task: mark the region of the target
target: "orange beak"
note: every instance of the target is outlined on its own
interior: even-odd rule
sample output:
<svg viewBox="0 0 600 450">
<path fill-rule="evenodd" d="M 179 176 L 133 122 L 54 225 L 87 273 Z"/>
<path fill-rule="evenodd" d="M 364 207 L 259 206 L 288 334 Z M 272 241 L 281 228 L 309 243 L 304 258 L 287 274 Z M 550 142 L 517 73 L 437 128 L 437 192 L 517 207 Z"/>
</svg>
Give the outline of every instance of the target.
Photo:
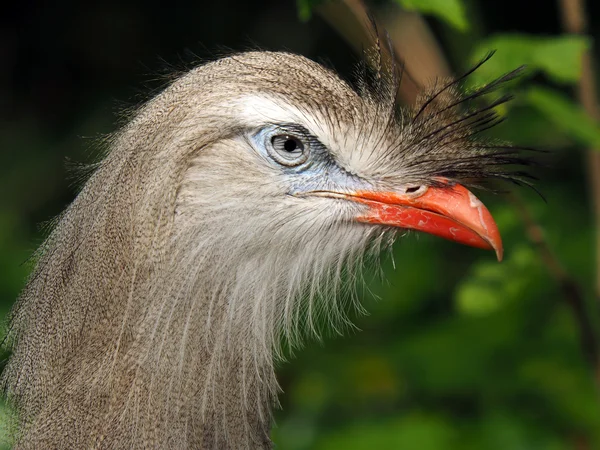
<svg viewBox="0 0 600 450">
<path fill-rule="evenodd" d="M 500 234 L 496 224 L 488 210 L 479 199 L 463 186 L 458 184 L 441 187 L 429 187 L 424 194 L 415 197 L 408 194 L 401 194 L 389 192 L 358 191 L 346 198 L 369 206 L 368 212 L 356 219 L 361 222 L 386 225 L 425 232 L 466 245 L 495 251 L 498 261 L 502 261 L 503 249 Z"/>
</svg>

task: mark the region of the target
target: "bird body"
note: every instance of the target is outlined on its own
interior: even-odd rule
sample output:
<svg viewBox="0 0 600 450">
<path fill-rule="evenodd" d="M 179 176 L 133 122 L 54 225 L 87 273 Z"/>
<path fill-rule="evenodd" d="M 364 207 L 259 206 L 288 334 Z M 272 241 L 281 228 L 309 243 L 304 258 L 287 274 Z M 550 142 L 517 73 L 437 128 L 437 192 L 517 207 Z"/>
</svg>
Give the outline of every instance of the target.
<svg viewBox="0 0 600 450">
<path fill-rule="evenodd" d="M 326 68 L 302 57 L 285 53 L 248 52 L 193 68 L 141 108 L 126 126 L 107 141 L 107 153 L 38 252 L 36 266 L 10 317 L 9 341 L 13 352 L 1 379 L 18 416 L 17 449 L 64 448 L 123 448 L 270 449 L 271 410 L 279 390 L 272 365 L 281 354 L 279 343 L 282 337 L 295 346 L 304 334 L 318 331 L 314 319 L 322 315 L 335 324 L 345 319 L 334 297 L 346 275 L 360 266 L 365 254 L 376 254 L 393 241 L 396 229 L 415 228 L 501 253 L 499 234 L 485 207 L 457 182 L 484 176 L 509 177 L 498 168 L 509 158 L 472 138 L 473 131 L 487 112 L 484 108 L 468 119 L 451 104 L 459 99 L 449 83 L 437 107 L 430 102 L 435 93 L 426 93 L 412 112 L 396 113 L 394 77 L 386 71 L 375 89 L 365 81 L 357 91 Z M 422 115 L 418 108 L 433 110 Z"/>
</svg>

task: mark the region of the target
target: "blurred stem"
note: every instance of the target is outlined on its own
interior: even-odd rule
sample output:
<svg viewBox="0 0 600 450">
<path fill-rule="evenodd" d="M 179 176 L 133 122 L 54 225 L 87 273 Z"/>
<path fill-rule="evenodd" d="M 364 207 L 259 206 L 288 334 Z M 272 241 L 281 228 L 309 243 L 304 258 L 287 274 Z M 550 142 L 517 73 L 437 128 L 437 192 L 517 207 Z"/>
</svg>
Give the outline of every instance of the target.
<svg viewBox="0 0 600 450">
<path fill-rule="evenodd" d="M 375 34 L 368 10 L 361 0 L 345 0 L 337 2 L 325 2 L 316 9 L 316 12 L 350 44 L 355 50 L 359 54 L 365 50 L 373 47 L 376 38 L 379 38 Z M 408 103 L 414 102 L 418 93 L 419 88 L 415 82 L 409 77 L 403 77 L 399 91 L 399 95 L 403 102 Z M 389 61 L 392 56 L 384 44 L 381 49 L 384 62 Z"/>
<path fill-rule="evenodd" d="M 405 65 L 405 69 L 420 87 L 428 86 L 437 78 L 447 78 L 451 76 L 451 72 L 444 54 L 433 33 L 425 20 L 419 13 L 403 10 L 397 5 L 391 4 L 386 6 L 378 13 L 378 19 L 388 33 L 396 53 Z"/>
<path fill-rule="evenodd" d="M 594 215 L 596 250 L 596 262 L 595 291 L 596 297 L 600 300 L 600 149 L 589 149 L 586 156 L 588 173 Z M 594 64 L 591 49 L 584 51 L 582 59 L 582 72 L 577 87 L 577 97 L 585 110 L 595 121 L 600 121 L 600 109 L 598 105 L 595 78 Z M 561 18 L 565 31 L 576 34 L 585 34 L 587 30 L 587 22 L 584 4 L 584 0 L 559 0 Z"/>
<path fill-rule="evenodd" d="M 536 222 L 527 205 L 517 194 L 511 193 L 509 197 L 525 226 L 530 241 L 535 245 L 542 260 L 553 278 L 557 283 L 565 299 L 572 310 L 580 333 L 580 343 L 584 356 L 594 372 L 596 380 L 600 380 L 600 350 L 594 326 L 589 316 L 583 291 L 577 282 L 565 269 L 551 248 L 544 236 L 542 227 Z"/>
<path fill-rule="evenodd" d="M 545 238 L 542 227 L 536 222 L 527 205 L 518 194 L 510 193 L 509 197 L 521 219 L 525 227 L 530 241 L 535 245 L 542 260 L 552 277 L 556 281 L 565 301 L 571 309 L 579 332 L 580 347 L 584 357 L 590 368 L 596 383 L 600 383 L 600 349 L 594 326 L 590 319 L 583 291 L 575 279 L 565 269 Z M 591 449 L 587 436 L 579 434 L 571 438 L 575 450 L 587 450 Z"/>
<path fill-rule="evenodd" d="M 433 34 L 420 14 L 403 10 L 397 5 L 389 5 L 376 21 L 378 25 L 378 32 L 388 31 L 392 49 L 388 49 L 383 38 L 382 52 L 385 59 L 393 57 L 403 65 L 403 77 L 399 89 L 399 98 L 406 104 L 413 104 L 422 89 L 437 77 L 450 77 L 450 71 L 443 53 Z M 363 50 L 372 47 L 376 38 L 368 10 L 362 0 L 345 0 L 338 2 L 326 2 L 317 8 L 317 12 L 359 53 Z M 390 55 L 388 50 L 392 50 L 395 55 Z"/>
</svg>

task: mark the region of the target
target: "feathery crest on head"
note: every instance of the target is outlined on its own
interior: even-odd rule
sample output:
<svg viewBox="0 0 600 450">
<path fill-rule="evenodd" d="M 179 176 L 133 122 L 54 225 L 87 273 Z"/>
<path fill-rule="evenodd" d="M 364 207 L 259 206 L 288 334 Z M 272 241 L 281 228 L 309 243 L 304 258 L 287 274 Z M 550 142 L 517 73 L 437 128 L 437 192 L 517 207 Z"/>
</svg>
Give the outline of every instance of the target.
<svg viewBox="0 0 600 450">
<path fill-rule="evenodd" d="M 499 90 L 507 83 L 521 76 L 526 67 L 521 66 L 481 86 L 464 90 L 464 82 L 494 55 L 494 51 L 490 52 L 472 67 L 456 78 L 438 79 L 429 86 L 423 87 L 414 105 L 402 106 L 398 104 L 396 96 L 403 76 L 407 76 L 403 63 L 398 63 L 391 43 L 387 34 L 387 46 L 383 49 L 376 23 L 372 19 L 373 46 L 365 51 L 357 72 L 357 91 L 365 100 L 373 103 L 378 112 L 389 111 L 387 130 L 393 128 L 402 130 L 396 145 L 391 145 L 386 152 L 382 152 L 381 160 L 401 154 L 403 158 L 403 175 L 417 183 L 435 183 L 435 178 L 443 178 L 479 187 L 488 180 L 497 179 L 534 188 L 531 181 L 536 179 L 531 174 L 515 167 L 538 165 L 535 161 L 523 153 L 540 151 L 535 149 L 487 138 L 483 133 L 504 121 L 497 111 L 497 107 L 512 100 L 512 95 L 504 94 L 488 99 L 490 95 Z"/>
</svg>

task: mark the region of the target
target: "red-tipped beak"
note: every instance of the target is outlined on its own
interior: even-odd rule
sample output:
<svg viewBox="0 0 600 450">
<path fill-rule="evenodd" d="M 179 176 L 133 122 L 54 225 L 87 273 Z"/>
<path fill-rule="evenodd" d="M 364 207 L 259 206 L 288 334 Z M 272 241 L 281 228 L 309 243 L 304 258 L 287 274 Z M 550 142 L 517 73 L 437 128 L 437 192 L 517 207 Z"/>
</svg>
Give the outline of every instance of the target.
<svg viewBox="0 0 600 450">
<path fill-rule="evenodd" d="M 502 261 L 503 249 L 500 234 L 496 224 L 488 210 L 479 199 L 463 186 L 457 184 L 440 187 L 430 187 L 420 196 L 387 192 L 358 191 L 346 198 L 368 205 L 370 209 L 356 220 L 362 222 L 387 225 L 425 232 L 466 245 L 495 251 L 499 261 Z"/>
</svg>

